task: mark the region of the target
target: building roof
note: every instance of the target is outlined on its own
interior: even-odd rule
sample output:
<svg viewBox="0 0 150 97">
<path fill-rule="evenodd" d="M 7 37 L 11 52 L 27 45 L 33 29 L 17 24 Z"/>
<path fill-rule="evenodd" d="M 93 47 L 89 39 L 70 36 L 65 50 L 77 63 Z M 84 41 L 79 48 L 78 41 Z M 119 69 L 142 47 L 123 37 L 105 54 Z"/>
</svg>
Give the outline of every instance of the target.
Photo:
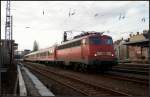
<svg viewBox="0 0 150 97">
<path fill-rule="evenodd" d="M 126 42 L 122 44 L 124 45 L 137 46 L 148 47 L 149 47 L 149 39 L 144 39 L 146 40 L 140 40 L 138 41 Z"/>
</svg>

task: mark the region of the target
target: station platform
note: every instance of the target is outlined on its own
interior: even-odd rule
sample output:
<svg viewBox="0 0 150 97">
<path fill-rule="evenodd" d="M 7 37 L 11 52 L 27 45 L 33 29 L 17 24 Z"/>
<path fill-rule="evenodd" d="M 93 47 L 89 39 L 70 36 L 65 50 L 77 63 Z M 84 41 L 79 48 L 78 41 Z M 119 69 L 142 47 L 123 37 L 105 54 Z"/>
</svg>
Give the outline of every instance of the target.
<svg viewBox="0 0 150 97">
<path fill-rule="evenodd" d="M 25 67 L 21 64 L 18 65 L 19 78 L 20 96 L 55 96 L 40 80 L 32 73 Z"/>
</svg>

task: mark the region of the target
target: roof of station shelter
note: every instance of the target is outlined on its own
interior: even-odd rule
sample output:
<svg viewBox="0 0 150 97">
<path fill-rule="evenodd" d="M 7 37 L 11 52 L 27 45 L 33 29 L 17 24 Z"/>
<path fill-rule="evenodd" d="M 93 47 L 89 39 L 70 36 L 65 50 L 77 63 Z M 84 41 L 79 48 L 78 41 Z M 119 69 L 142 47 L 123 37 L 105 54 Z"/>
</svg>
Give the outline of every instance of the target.
<svg viewBox="0 0 150 97">
<path fill-rule="evenodd" d="M 146 40 L 142 40 L 129 42 L 124 43 L 123 45 L 134 46 L 147 47 L 149 47 L 149 39 L 144 39 Z"/>
</svg>

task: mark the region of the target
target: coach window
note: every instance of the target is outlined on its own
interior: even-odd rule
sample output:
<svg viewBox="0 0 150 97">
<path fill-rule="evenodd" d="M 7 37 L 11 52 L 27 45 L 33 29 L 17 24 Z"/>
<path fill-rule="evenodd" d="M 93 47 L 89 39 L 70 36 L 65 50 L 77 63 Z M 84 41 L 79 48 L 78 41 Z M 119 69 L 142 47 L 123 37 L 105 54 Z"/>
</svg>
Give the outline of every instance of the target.
<svg viewBox="0 0 150 97">
<path fill-rule="evenodd" d="M 49 56 L 49 51 L 47 51 L 47 56 Z"/>
<path fill-rule="evenodd" d="M 45 52 L 43 52 L 43 56 L 46 56 Z"/>
<path fill-rule="evenodd" d="M 73 47 L 73 43 L 69 43 L 67 48 L 69 48 Z"/>
<path fill-rule="evenodd" d="M 64 49 L 66 47 L 63 45 L 62 44 L 61 49 Z"/>
<path fill-rule="evenodd" d="M 68 44 L 67 45 L 66 43 L 65 48 L 69 48 L 70 47 L 70 43 Z"/>
<path fill-rule="evenodd" d="M 78 46 L 79 45 L 79 41 L 76 41 L 74 44 L 74 46 Z"/>
<path fill-rule="evenodd" d="M 60 49 L 60 46 L 58 46 L 58 49 Z"/>
<path fill-rule="evenodd" d="M 72 43 L 72 47 L 73 47 L 77 46 L 78 42 L 77 44 L 77 41 L 76 41 Z"/>
<path fill-rule="evenodd" d="M 63 44 L 62 49 L 65 49 L 66 45 L 64 45 Z"/>
<path fill-rule="evenodd" d="M 58 49 L 62 49 L 62 45 L 61 47 L 60 45 Z"/>
<path fill-rule="evenodd" d="M 78 46 L 82 45 L 81 44 L 81 40 L 78 41 Z"/>
<path fill-rule="evenodd" d="M 66 48 L 70 48 L 71 47 L 71 43 L 70 43 L 66 45 Z"/>
<path fill-rule="evenodd" d="M 58 49 L 62 49 L 62 46 L 59 46 Z"/>
<path fill-rule="evenodd" d="M 71 42 L 73 43 L 70 43 L 70 47 L 74 47 L 75 46 L 75 42 Z"/>
<path fill-rule="evenodd" d="M 60 49 L 64 49 L 64 44 L 63 46 L 62 44 Z"/>
<path fill-rule="evenodd" d="M 44 56 L 46 56 L 46 52 L 44 52 Z"/>
<path fill-rule="evenodd" d="M 72 48 L 73 47 L 77 46 L 77 42 L 73 42 L 72 44 Z"/>
<path fill-rule="evenodd" d="M 67 44 L 65 44 L 65 48 L 68 48 L 72 45 L 69 43 Z"/>
<path fill-rule="evenodd" d="M 69 48 L 72 47 L 72 43 L 67 44 L 67 47 L 65 48 Z"/>
<path fill-rule="evenodd" d="M 47 50 L 45 53 L 45 56 L 48 56 Z"/>
<path fill-rule="evenodd" d="M 60 48 L 61 49 L 64 47 L 61 45 Z"/>
<path fill-rule="evenodd" d="M 64 49 L 68 46 L 66 45 L 67 44 L 63 45 L 63 49 Z"/>
<path fill-rule="evenodd" d="M 62 45 L 62 49 L 65 49 L 65 45 Z"/>
<path fill-rule="evenodd" d="M 75 47 L 77 44 L 76 40 L 75 42 L 73 42 L 71 43 L 71 47 Z"/>
</svg>

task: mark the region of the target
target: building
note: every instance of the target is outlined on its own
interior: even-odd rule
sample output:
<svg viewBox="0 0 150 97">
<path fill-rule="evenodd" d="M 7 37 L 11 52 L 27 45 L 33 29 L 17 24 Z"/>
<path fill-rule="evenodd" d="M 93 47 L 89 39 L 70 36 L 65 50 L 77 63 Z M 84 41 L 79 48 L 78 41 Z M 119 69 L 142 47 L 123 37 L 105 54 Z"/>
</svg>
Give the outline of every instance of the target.
<svg viewBox="0 0 150 97">
<path fill-rule="evenodd" d="M 14 40 L 9 41 L 11 40 L 3 40 L 3 38 L 0 42 L 0 67 L 3 68 L 3 67 L 6 68 L 7 68 L 7 67 L 10 63 L 11 62 L 14 60 L 10 60 L 14 57 L 14 52 L 17 48 L 18 46 L 17 42 L 16 44 Z M 5 44 L 6 42 L 10 44 L 10 43 L 14 44 L 12 46 L 12 50 L 10 53 L 9 50 L 8 48 L 11 46 L 9 45 L 5 46 Z M 12 57 L 12 58 L 11 59 L 11 57 Z"/>
<path fill-rule="evenodd" d="M 15 51 L 15 53 L 14 58 L 17 59 L 23 59 L 24 55 L 28 54 L 32 51 L 30 50 L 25 49 L 24 51 Z"/>
<path fill-rule="evenodd" d="M 127 46 L 122 44 L 126 43 L 125 42 L 125 40 L 123 40 L 123 37 L 122 39 L 115 41 L 114 44 L 115 53 L 117 57 L 118 60 L 121 61 L 125 61 L 123 60 L 128 59 L 128 53 Z"/>
<path fill-rule="evenodd" d="M 149 52 L 149 40 L 148 38 L 149 30 L 144 30 L 143 33 L 139 34 L 139 32 L 138 31 L 136 35 L 130 35 L 129 41 L 125 43 L 123 44 L 127 46 L 128 46 L 129 56 L 130 60 L 134 62 L 141 62 L 148 63 L 149 61 L 149 55 L 150 57 Z"/>
<path fill-rule="evenodd" d="M 143 33 L 140 34 L 138 31 L 135 35 L 130 34 L 130 37 L 129 38 L 125 40 L 121 39 L 114 42 L 114 46 L 116 53 L 117 56 L 119 61 L 127 62 L 128 61 L 133 62 L 137 62 L 148 63 L 149 57 L 150 56 L 149 53 L 149 41 L 148 36 L 149 30 L 144 30 Z"/>
<path fill-rule="evenodd" d="M 23 55 L 25 55 L 31 53 L 31 50 L 26 49 L 23 51 Z"/>
</svg>

